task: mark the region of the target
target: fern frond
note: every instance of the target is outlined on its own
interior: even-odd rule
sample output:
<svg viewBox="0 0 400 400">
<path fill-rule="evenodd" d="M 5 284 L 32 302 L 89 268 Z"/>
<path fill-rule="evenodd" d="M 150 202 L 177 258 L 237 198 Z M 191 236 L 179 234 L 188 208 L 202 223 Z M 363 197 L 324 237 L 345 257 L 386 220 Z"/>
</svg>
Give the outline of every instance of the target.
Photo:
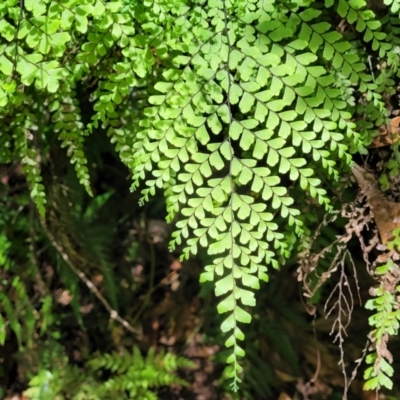
<svg viewBox="0 0 400 400">
<path fill-rule="evenodd" d="M 180 378 L 176 375 L 176 371 L 180 368 L 188 368 L 193 367 L 193 363 L 185 358 L 177 356 L 171 353 L 166 354 L 161 352 L 156 355 L 152 347 L 144 359 L 139 349 L 135 347 L 132 353 L 126 352 L 122 354 L 115 352 L 108 354 L 103 354 L 91 359 L 88 364 L 93 370 L 98 370 L 102 369 L 111 371 L 114 376 L 107 380 L 104 385 L 108 390 L 122 393 L 128 391 L 131 399 L 141 399 L 152 398 L 156 395 L 151 390 L 164 386 L 169 386 L 173 384 L 187 385 L 186 381 Z"/>
<path fill-rule="evenodd" d="M 59 138 L 61 142 L 61 147 L 67 147 L 67 154 L 70 158 L 72 164 L 75 164 L 75 168 L 79 181 L 85 188 L 88 193 L 93 197 L 93 193 L 90 184 L 90 178 L 83 146 L 84 142 L 84 125 L 80 119 L 81 114 L 78 102 L 76 98 L 76 93 L 69 88 L 68 85 L 64 85 L 62 90 L 60 90 L 58 94 L 54 96 L 54 101 L 50 104 L 49 111 L 54 112 L 52 116 L 52 121 L 54 125 L 55 132 L 59 133 Z"/>
<path fill-rule="evenodd" d="M 169 219 L 179 210 L 182 216 L 173 235 L 172 248 L 185 242 L 184 257 L 197 253 L 200 246 L 208 249 L 208 254 L 214 257 L 214 263 L 205 267 L 201 280 L 215 281 L 216 296 L 225 296 L 218 306 L 218 311 L 229 315 L 220 329 L 231 334 L 225 344 L 233 349 L 228 361 L 233 367 L 234 388 L 240 380 L 238 358 L 245 355 L 238 342 L 245 337 L 237 324 L 249 322 L 251 318 L 246 308 L 255 304 L 253 290 L 259 288 L 259 280 L 268 281 L 266 264 L 278 268 L 275 252 L 284 254 L 287 247 L 277 224 L 272 220 L 277 212 L 300 236 L 303 231 L 299 210 L 293 207 L 294 199 L 281 180 L 286 175 L 330 210 L 328 196 L 313 172 L 321 166 L 336 180 L 338 172 L 330 155 L 334 152 L 349 165 L 351 158 L 341 131 L 346 130 L 351 141 L 357 140 L 345 103 L 339 97 L 341 91 L 328 88 L 335 83 L 324 66 L 316 64 L 319 47 L 325 45 L 324 55 L 343 75 L 367 89 L 371 78 L 361 72 L 366 66 L 347 53 L 349 46 L 339 33 L 331 32 L 329 24 L 309 22 L 320 15 L 319 11 L 312 9 L 296 13 L 279 5 L 270 5 L 265 9 L 254 10 L 247 2 L 197 2 L 177 16 L 175 29 L 168 44 L 174 57 L 154 87 L 160 93 L 149 98 L 152 107 L 145 110 L 146 118 L 141 121 L 144 130 L 140 133 L 136 144 L 134 186 L 147 170 L 152 170 L 153 179 L 146 182 L 149 188 L 142 192 L 144 199 L 155 193 L 155 188 L 167 189 L 172 183 L 173 189 L 167 191 L 171 212 Z M 256 199 L 244 193 L 261 193 L 261 199 Z M 283 17 L 271 21 L 272 11 Z"/>
</svg>

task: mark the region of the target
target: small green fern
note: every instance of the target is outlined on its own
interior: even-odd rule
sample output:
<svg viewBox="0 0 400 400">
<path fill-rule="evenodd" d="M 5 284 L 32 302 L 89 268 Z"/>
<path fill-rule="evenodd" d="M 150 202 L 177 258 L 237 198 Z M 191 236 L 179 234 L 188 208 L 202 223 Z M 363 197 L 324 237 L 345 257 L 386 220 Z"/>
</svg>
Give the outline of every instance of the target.
<svg viewBox="0 0 400 400">
<path fill-rule="evenodd" d="M 37 375 L 30 380 L 29 387 L 24 393 L 30 400 L 62 400 L 66 399 L 79 400 L 102 400 L 116 396 L 120 399 L 151 400 L 157 400 L 156 390 L 161 387 L 175 385 L 187 385 L 186 381 L 178 377 L 176 373 L 179 368 L 190 368 L 194 365 L 188 360 L 170 353 L 162 352 L 155 354 L 154 347 L 150 349 L 145 359 L 138 348 L 134 348 L 132 353 L 126 352 L 122 355 L 116 352 L 109 354 L 100 354 L 90 359 L 85 370 L 81 371 L 76 367 L 69 365 L 66 357 L 60 357 L 57 364 L 52 363 L 52 369 L 41 369 Z M 104 381 L 102 377 L 102 372 L 107 372 L 110 377 Z"/>
<path fill-rule="evenodd" d="M 2 274 L 2 280 L 0 284 L 0 345 L 4 345 L 8 331 L 7 324 L 15 335 L 20 349 L 26 345 L 32 347 L 36 325 L 38 321 L 35 315 L 35 309 L 28 294 L 30 285 L 33 285 L 33 278 L 25 275 L 34 273 L 35 271 L 29 259 L 20 260 L 21 264 L 17 266 L 10 253 L 13 246 L 5 234 L 1 232 L 0 237 L 0 271 Z M 8 222 L 13 214 L 6 216 L 6 221 L 0 220 L 0 231 L 7 225 L 3 222 Z"/>
<path fill-rule="evenodd" d="M 88 363 L 89 367 L 95 370 L 109 370 L 115 375 L 104 383 L 105 387 L 111 392 L 129 392 L 129 398 L 136 399 L 158 398 L 150 390 L 163 386 L 169 386 L 174 384 L 187 385 L 184 380 L 175 375 L 175 371 L 180 368 L 188 368 L 193 367 L 193 363 L 185 358 L 177 356 L 172 353 L 160 352 L 156 355 L 153 347 L 151 348 L 144 359 L 139 349 L 134 347 L 133 353 L 126 352 L 122 355 L 115 352 L 111 354 L 100 355 L 94 358 Z"/>
</svg>

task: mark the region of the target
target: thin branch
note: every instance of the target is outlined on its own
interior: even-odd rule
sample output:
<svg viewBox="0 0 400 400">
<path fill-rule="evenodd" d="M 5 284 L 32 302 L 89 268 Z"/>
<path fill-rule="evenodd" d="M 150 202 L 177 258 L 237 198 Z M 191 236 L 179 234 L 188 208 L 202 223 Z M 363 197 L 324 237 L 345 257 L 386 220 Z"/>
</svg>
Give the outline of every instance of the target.
<svg viewBox="0 0 400 400">
<path fill-rule="evenodd" d="M 368 339 L 364 348 L 365 349 L 363 349 L 361 357 L 355 361 L 356 365 L 349 380 L 348 381 L 347 390 L 349 389 L 350 385 L 356 377 L 358 370 L 358 369 L 362 364 L 366 356 L 369 346 L 370 343 Z"/>
<path fill-rule="evenodd" d="M 138 334 L 138 330 L 136 329 L 128 322 L 120 316 L 117 311 L 112 308 L 110 304 L 98 289 L 88 277 L 70 261 L 70 259 L 68 255 L 63 248 L 57 241 L 52 233 L 48 228 L 46 223 L 44 219 L 40 218 L 41 225 L 48 238 L 54 247 L 66 263 L 72 270 L 86 285 L 89 289 L 97 298 L 103 305 L 109 313 L 111 319 L 118 322 L 128 330 L 136 335 Z"/>
<path fill-rule="evenodd" d="M 340 358 L 339 365 L 341 365 L 344 379 L 344 384 L 345 390 L 343 394 L 343 399 L 347 400 L 347 393 L 349 385 L 349 381 L 346 370 L 345 361 L 345 353 L 343 345 L 345 335 L 347 338 L 347 329 L 351 321 L 352 313 L 354 309 L 354 299 L 349 280 L 345 269 L 347 257 L 351 258 L 351 255 L 347 249 L 342 254 L 341 259 L 338 264 L 340 267 L 340 275 L 338 283 L 335 286 L 328 298 L 323 309 L 326 313 L 326 318 L 336 309 L 338 309 L 338 314 L 332 326 L 330 334 L 332 336 L 337 329 L 336 335 L 334 337 L 333 343 L 337 342 L 340 350 Z M 328 311 L 328 305 L 334 294 L 337 294 L 337 299 Z M 345 288 L 347 288 L 348 296 L 345 293 Z M 346 322 L 342 321 L 347 318 Z"/>
</svg>

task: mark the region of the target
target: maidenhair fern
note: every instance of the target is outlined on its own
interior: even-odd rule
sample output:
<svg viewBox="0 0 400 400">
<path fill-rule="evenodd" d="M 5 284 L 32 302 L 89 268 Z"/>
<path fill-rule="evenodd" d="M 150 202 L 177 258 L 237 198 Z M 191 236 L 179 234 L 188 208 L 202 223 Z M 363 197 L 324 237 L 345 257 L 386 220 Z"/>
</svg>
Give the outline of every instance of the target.
<svg viewBox="0 0 400 400">
<path fill-rule="evenodd" d="M 392 31 L 399 13 L 399 1 L 384 1 L 390 9 L 385 19 L 379 19 L 363 0 L 289 1 L 230 0 L 156 0 L 152 1 L 62 0 L 5 0 L 0 5 L 0 162 L 20 161 L 23 165 L 32 196 L 41 214 L 45 214 L 45 192 L 40 172 L 46 142 L 54 131 L 73 161 L 80 182 L 92 193 L 83 137 L 104 128 L 133 176 L 133 190 L 145 181 L 146 187 L 142 192 L 144 202 L 159 189 L 165 194 L 169 222 L 177 222 L 170 248 L 183 247 L 183 259 L 205 248 L 212 260 L 201 275 L 201 281 L 214 281 L 216 294 L 220 299 L 216 309 L 227 316 L 220 329 L 227 334 L 226 344 L 231 350 L 229 358 L 233 388 L 237 389 L 242 369 L 238 361 L 245 355 L 240 343 L 245 338 L 240 324 L 250 322 L 256 292 L 262 281 L 268 281 L 268 267 L 277 268 L 296 248 L 295 239 L 310 233 L 299 198 L 329 211 L 331 193 L 327 191 L 352 164 L 352 153 L 363 152 L 374 134 L 374 127 L 385 121 L 387 111 L 382 95 L 388 91 L 399 72 L 398 39 Z M 83 90 L 90 93 L 93 104 L 92 120 L 83 122 L 80 109 L 80 94 Z M 331 22 L 343 18 L 349 32 L 336 30 Z"/>
<path fill-rule="evenodd" d="M 379 258 L 376 263 L 374 274 L 378 282 L 377 286 L 369 290 L 372 297 L 364 306 L 375 313 L 369 319 L 369 324 L 372 328 L 369 337 L 371 342 L 370 351 L 366 358 L 366 363 L 370 366 L 364 371 L 365 389 L 379 389 L 382 387 L 392 389 L 393 383 L 391 379 L 394 373 L 394 369 L 391 365 L 393 361 L 393 356 L 387 347 L 390 336 L 398 335 L 400 324 L 400 320 L 399 301 L 398 294 L 400 290 L 400 273 L 398 263 L 398 253 L 393 249 L 398 249 L 400 244 L 400 229 L 396 228 L 393 232 L 394 236 L 393 240 L 388 243 L 387 247 L 389 251 Z"/>
<path fill-rule="evenodd" d="M 245 354 L 239 343 L 245 338 L 238 323 L 250 323 L 251 317 L 245 307 L 255 305 L 254 289 L 258 289 L 260 280 L 267 281 L 267 264 L 278 268 L 276 253 L 289 256 L 284 236 L 280 231 L 287 223 L 300 236 L 303 232 L 300 212 L 294 204 L 294 191 L 287 190 L 287 180 L 295 183 L 329 209 L 329 199 L 314 171 L 322 168 L 335 179 L 338 173 L 332 157 L 342 158 L 345 163 L 351 163 L 347 145 L 356 145 L 358 136 L 353 129 L 346 103 L 340 99 L 340 90 L 333 88 L 335 80 L 325 67 L 332 59 L 332 67 L 370 91 L 375 87 L 370 76 L 359 74 L 366 68 L 356 54 L 346 54 L 352 47 L 326 22 L 312 22 L 323 14 L 314 8 L 295 13 L 285 5 L 255 4 L 247 2 L 212 1 L 179 10 L 172 37 L 168 42 L 172 54 L 170 68 L 165 68 L 154 87 L 161 93 L 148 98 L 152 106 L 143 110 L 146 117 L 140 123 L 145 129 L 138 134 L 139 141 L 135 145 L 134 179 L 143 178 L 145 170 L 151 170 L 155 179 L 146 181 L 149 188 L 143 192 L 145 200 L 157 187 L 167 189 L 172 186 L 167 198 L 170 221 L 178 211 L 182 213 L 171 246 L 186 244 L 183 255 L 196 254 L 199 246 L 206 247 L 209 254 L 215 256 L 213 264 L 206 266 L 201 281 L 215 281 L 216 295 L 225 297 L 218 305 L 218 312 L 228 314 L 220 329 L 229 334 L 226 345 L 233 348 L 227 363 L 232 363 L 233 388 L 237 388 L 241 370 L 237 359 Z M 319 51 L 326 62 L 317 64 Z M 160 21 L 166 32 L 169 20 Z"/>
</svg>

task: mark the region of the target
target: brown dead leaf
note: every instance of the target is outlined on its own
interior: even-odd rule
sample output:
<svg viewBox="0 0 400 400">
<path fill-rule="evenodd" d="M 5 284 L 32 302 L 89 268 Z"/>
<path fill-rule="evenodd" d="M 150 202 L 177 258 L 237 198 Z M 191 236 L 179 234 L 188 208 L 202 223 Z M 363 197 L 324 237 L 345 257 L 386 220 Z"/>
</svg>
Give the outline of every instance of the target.
<svg viewBox="0 0 400 400">
<path fill-rule="evenodd" d="M 86 314 L 90 313 L 93 309 L 94 308 L 94 304 L 92 303 L 88 303 L 90 304 L 83 305 L 80 307 L 80 311 L 82 314 Z"/>
<path fill-rule="evenodd" d="M 376 179 L 374 175 L 358 165 L 356 163 L 352 170 L 352 171 L 362 191 L 366 196 L 371 207 L 374 217 L 374 221 L 378 229 L 381 239 L 383 245 L 385 245 L 389 242 L 393 235 L 393 230 L 400 227 L 400 204 L 386 199 L 378 188 L 376 183 Z"/>
<path fill-rule="evenodd" d="M 283 392 L 281 392 L 279 396 L 278 400 L 292 400 L 292 396 L 291 398 L 287 393 Z"/>
<path fill-rule="evenodd" d="M 1 177 L 0 182 L 4 185 L 8 185 L 9 177 L 9 175 L 5 175 Z"/>
<path fill-rule="evenodd" d="M 182 265 L 180 261 L 178 260 L 180 259 L 174 259 L 170 266 L 170 269 L 174 271 L 178 271 L 178 270 L 182 269 Z"/>
<path fill-rule="evenodd" d="M 399 126 L 400 124 L 400 116 L 390 119 L 390 125 L 386 124 L 381 125 L 378 129 L 379 135 L 374 138 L 372 142 L 369 146 L 369 148 L 378 148 L 391 145 L 399 140 L 399 136 L 400 130 Z"/>
<path fill-rule="evenodd" d="M 330 386 L 318 379 L 314 382 L 309 382 L 305 383 L 301 380 L 298 381 L 296 388 L 303 396 L 304 400 L 310 400 L 310 396 L 318 396 L 319 399 L 326 399 L 330 396 L 332 392 L 332 388 Z"/>
<path fill-rule="evenodd" d="M 55 292 L 55 298 L 57 302 L 58 303 L 64 306 L 68 305 L 72 301 L 73 297 L 71 293 L 67 290 L 61 289 L 57 289 Z"/>
<path fill-rule="evenodd" d="M 104 281 L 104 277 L 102 273 L 98 270 L 94 270 L 91 275 L 92 281 L 96 286 L 99 286 Z"/>
</svg>

